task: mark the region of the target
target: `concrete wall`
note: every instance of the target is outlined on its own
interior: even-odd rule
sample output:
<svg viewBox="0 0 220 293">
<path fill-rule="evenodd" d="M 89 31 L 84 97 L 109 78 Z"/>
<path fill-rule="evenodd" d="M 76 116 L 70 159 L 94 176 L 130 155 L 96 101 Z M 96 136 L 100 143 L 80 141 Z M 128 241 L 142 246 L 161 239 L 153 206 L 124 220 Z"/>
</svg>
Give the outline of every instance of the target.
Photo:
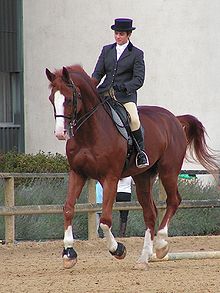
<svg viewBox="0 0 220 293">
<path fill-rule="evenodd" d="M 220 130 L 219 126 L 220 92 L 219 80 L 220 76 L 220 36 L 219 32 L 220 22 L 220 0 L 155 0 L 123 1 L 83 0 L 79 1 L 69 0 L 24 0 L 24 61 L 25 83 L 25 105 L 26 153 L 34 153 L 40 150 L 47 152 L 64 152 L 65 143 L 57 141 L 53 134 L 54 120 L 52 107 L 48 101 L 49 91 L 45 70 L 46 66 L 51 70 L 67 65 L 79 63 L 83 66 L 87 73 L 91 74 L 98 56 L 103 45 L 114 42 L 113 33 L 110 27 L 116 17 L 129 17 L 134 19 L 133 25 L 137 27 L 132 36 L 131 41 L 144 50 L 147 69 L 145 84 L 139 92 L 139 104 L 161 105 L 169 109 L 176 115 L 189 113 L 198 117 L 205 126 L 209 135 L 208 143 L 211 147 L 220 149 Z"/>
</svg>

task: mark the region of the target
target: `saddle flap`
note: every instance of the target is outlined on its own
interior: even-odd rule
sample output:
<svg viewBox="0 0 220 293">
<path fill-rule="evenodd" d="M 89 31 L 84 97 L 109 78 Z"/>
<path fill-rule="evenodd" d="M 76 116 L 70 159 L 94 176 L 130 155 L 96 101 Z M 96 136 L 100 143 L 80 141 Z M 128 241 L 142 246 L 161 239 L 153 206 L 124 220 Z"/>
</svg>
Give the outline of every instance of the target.
<svg viewBox="0 0 220 293">
<path fill-rule="evenodd" d="M 106 106 L 107 104 L 110 111 L 111 112 L 107 111 L 111 117 L 117 129 L 122 136 L 127 140 L 128 140 L 131 135 L 131 132 L 129 124 L 130 116 L 129 114 L 123 105 L 119 102 L 113 99 L 108 99 L 110 100 L 106 101 Z"/>
</svg>

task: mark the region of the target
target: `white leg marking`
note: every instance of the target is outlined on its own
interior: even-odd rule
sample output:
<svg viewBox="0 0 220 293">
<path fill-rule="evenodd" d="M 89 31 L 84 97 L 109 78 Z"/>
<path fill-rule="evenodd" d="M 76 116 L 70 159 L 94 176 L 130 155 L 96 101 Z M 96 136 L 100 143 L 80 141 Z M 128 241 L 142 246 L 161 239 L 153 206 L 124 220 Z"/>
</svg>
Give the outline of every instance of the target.
<svg viewBox="0 0 220 293">
<path fill-rule="evenodd" d="M 107 241 L 107 246 L 109 250 L 109 251 L 114 252 L 116 251 L 118 245 L 112 233 L 110 228 L 106 224 L 100 223 L 100 226 L 103 231 L 105 237 Z"/>
<path fill-rule="evenodd" d="M 167 224 L 165 227 L 157 232 L 157 237 L 155 243 L 155 247 L 156 249 L 160 249 L 166 246 L 167 246 L 168 242 L 163 238 L 167 238 L 168 236 L 168 229 Z"/>
<path fill-rule="evenodd" d="M 153 254 L 153 241 L 151 239 L 150 229 L 148 228 L 145 232 L 144 244 L 143 247 L 141 255 L 139 258 L 137 262 L 140 263 L 148 263 L 149 258 L 150 259 Z"/>
<path fill-rule="evenodd" d="M 67 230 L 65 230 L 64 239 L 64 248 L 67 249 L 69 247 L 73 247 L 73 242 L 74 242 L 72 230 L 72 226 L 68 226 Z"/>
</svg>

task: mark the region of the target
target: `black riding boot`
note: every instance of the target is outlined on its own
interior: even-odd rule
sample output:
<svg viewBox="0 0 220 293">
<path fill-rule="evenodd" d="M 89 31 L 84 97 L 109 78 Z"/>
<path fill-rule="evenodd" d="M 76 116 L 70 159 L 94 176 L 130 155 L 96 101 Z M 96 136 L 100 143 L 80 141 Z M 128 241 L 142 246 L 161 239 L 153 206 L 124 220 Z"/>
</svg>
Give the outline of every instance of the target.
<svg viewBox="0 0 220 293">
<path fill-rule="evenodd" d="M 126 222 L 122 222 L 121 217 L 120 220 L 120 224 L 119 233 L 119 237 L 125 237 L 125 235 L 127 224 L 127 220 Z"/>
<path fill-rule="evenodd" d="M 143 168 L 149 165 L 149 160 L 145 152 L 144 151 L 144 139 L 141 127 L 137 130 L 132 132 L 136 141 L 137 152 L 136 161 L 136 166 L 139 168 Z"/>
</svg>

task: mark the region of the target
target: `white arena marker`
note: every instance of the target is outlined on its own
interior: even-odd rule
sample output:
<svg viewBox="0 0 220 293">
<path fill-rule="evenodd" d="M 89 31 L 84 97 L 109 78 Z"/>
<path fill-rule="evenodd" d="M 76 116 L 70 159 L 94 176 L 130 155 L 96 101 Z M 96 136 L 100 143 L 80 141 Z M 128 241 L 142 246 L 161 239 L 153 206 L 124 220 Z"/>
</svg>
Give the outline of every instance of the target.
<svg viewBox="0 0 220 293">
<path fill-rule="evenodd" d="M 155 254 L 154 253 L 152 257 L 149 261 L 151 262 L 166 261 L 172 260 L 170 261 L 177 260 L 190 259 L 194 260 L 203 259 L 220 259 L 220 251 L 199 251 L 197 252 L 185 252 L 173 253 L 169 253 L 162 259 L 158 259 Z"/>
</svg>

